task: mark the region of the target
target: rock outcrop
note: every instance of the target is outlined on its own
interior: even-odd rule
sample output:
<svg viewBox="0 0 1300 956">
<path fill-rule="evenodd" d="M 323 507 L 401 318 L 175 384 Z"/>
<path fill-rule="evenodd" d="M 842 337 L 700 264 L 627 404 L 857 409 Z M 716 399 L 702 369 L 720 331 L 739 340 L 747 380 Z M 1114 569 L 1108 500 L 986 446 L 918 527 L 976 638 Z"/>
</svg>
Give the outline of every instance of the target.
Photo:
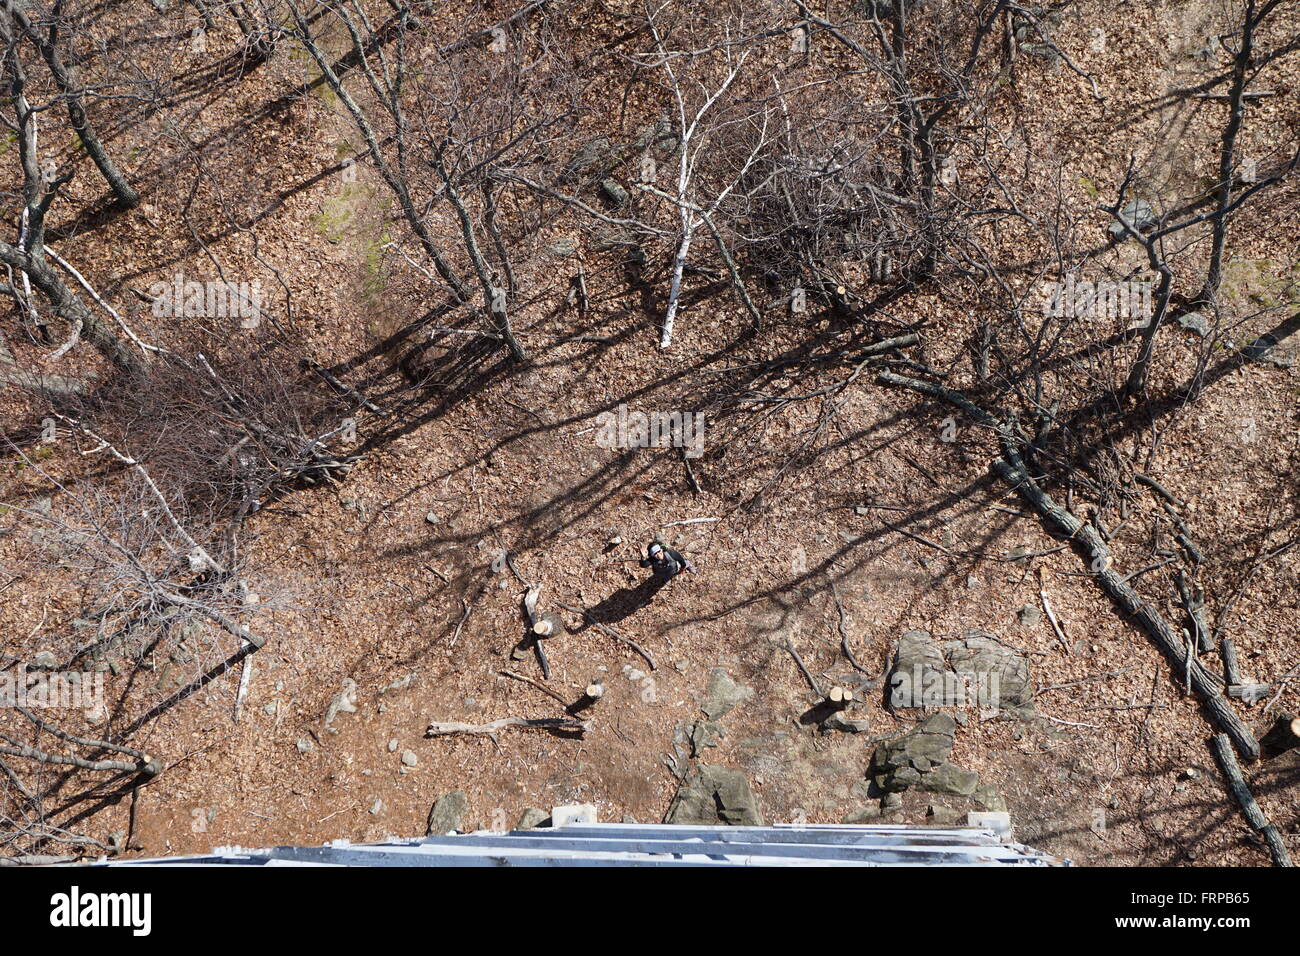
<svg viewBox="0 0 1300 956">
<path fill-rule="evenodd" d="M 897 793 L 909 789 L 971 797 L 979 786 L 978 774 L 952 764 L 948 759 L 953 747 L 956 723 L 948 714 L 935 713 L 910 732 L 879 744 L 874 753 L 869 774 L 878 790 L 885 793 Z"/>
<path fill-rule="evenodd" d="M 951 707 L 1008 711 L 1027 718 L 1033 716 L 1032 701 L 1033 692 L 1029 662 L 1020 653 L 1002 644 L 992 634 L 970 628 L 961 639 L 937 643 L 927 631 L 909 630 L 901 636 L 889 676 L 889 699 L 891 707 L 898 709 Z"/>
<path fill-rule="evenodd" d="M 762 826 L 763 822 L 757 800 L 747 779 L 741 771 L 716 765 L 700 764 L 683 781 L 669 807 L 664 822 L 670 824 Z"/>
</svg>

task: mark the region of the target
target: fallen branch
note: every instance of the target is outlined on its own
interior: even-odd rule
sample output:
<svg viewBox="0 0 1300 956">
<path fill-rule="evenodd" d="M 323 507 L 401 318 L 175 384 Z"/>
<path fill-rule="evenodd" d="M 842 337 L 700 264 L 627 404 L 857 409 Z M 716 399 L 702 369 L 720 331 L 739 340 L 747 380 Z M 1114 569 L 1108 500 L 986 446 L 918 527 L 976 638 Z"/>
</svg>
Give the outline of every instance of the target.
<svg viewBox="0 0 1300 956">
<path fill-rule="evenodd" d="M 858 359 L 880 354 L 884 352 L 917 344 L 920 336 L 915 333 L 908 333 L 903 335 L 883 340 L 865 347 L 858 355 Z"/>
<path fill-rule="evenodd" d="M 1214 93 L 1205 92 L 1192 94 L 1192 98 L 1199 99 L 1226 100 L 1230 98 L 1231 94 L 1227 93 Z M 1275 91 L 1251 91 L 1241 93 L 1241 99 L 1245 100 L 1266 98 L 1275 95 Z"/>
<path fill-rule="evenodd" d="M 1045 588 L 1045 576 L 1042 568 L 1038 568 L 1038 573 L 1040 588 L 1040 598 L 1046 615 L 1066 655 L 1071 656 L 1070 648 L 1062 627 L 1047 596 Z"/>
<path fill-rule="evenodd" d="M 1209 629 L 1204 616 L 1204 595 L 1201 588 L 1188 581 L 1184 572 L 1180 569 L 1175 576 L 1175 583 L 1180 596 L 1181 605 L 1186 613 L 1191 624 L 1193 637 L 1201 653 L 1209 653 L 1213 648 Z"/>
<path fill-rule="evenodd" d="M 671 522 L 660 526 L 661 528 L 665 528 L 703 523 L 713 523 L 721 520 L 720 518 L 712 517 L 701 517 Z"/>
<path fill-rule="evenodd" d="M 1135 668 L 1131 666 L 1113 671 L 1093 675 L 1088 677 L 1046 687 L 1033 693 L 1034 699 L 1054 690 L 1064 689 L 1118 676 L 1131 672 Z M 1144 707 L 1149 705 L 1140 705 Z"/>
<path fill-rule="evenodd" d="M 847 616 L 834 579 L 828 575 L 831 593 L 838 612 L 838 630 L 841 640 L 841 650 L 853 668 L 863 673 L 868 673 L 856 659 L 849 645 L 849 638 L 847 626 Z"/>
<path fill-rule="evenodd" d="M 952 556 L 953 552 L 942 545 L 920 535 L 886 521 L 882 520 L 882 524 L 887 528 L 892 531 L 910 538 L 937 550 L 947 555 Z"/>
<path fill-rule="evenodd" d="M 1192 540 L 1190 530 L 1185 522 L 1175 509 L 1167 502 L 1162 501 L 1161 505 L 1178 529 L 1178 533 L 1174 536 L 1177 543 L 1182 547 L 1193 562 L 1197 565 L 1204 564 L 1203 555 Z"/>
<path fill-rule="evenodd" d="M 811 690 L 820 698 L 824 698 L 827 696 L 813 676 L 805 665 L 801 657 L 794 647 L 792 642 L 788 641 L 783 645 L 791 656 Z"/>
<path fill-rule="evenodd" d="M 384 412 L 360 392 L 343 382 L 317 361 L 309 359 L 303 359 L 301 365 L 319 376 L 338 393 L 352 399 L 372 414 L 382 416 Z"/>
<path fill-rule="evenodd" d="M 146 343 L 140 339 L 121 317 L 96 291 L 78 270 L 73 267 L 53 250 L 46 246 L 44 250 L 45 255 L 71 275 L 74 279 L 91 297 L 98 304 L 111 316 L 119 327 L 135 345 L 147 354 L 152 353 L 160 354 L 167 353 L 168 350 Z"/>
<path fill-rule="evenodd" d="M 518 717 L 507 717 L 484 724 L 472 724 L 457 722 L 431 722 L 427 728 L 426 736 L 431 737 L 459 734 L 486 735 L 494 738 L 499 731 L 513 727 L 553 731 L 572 730 L 583 734 L 592 728 L 590 722 L 564 718 L 543 718 L 533 719 Z"/>
<path fill-rule="evenodd" d="M 1277 703 L 1290 681 L 1300 674 L 1300 665 L 1294 667 L 1278 681 L 1277 691 L 1262 710 L 1266 715 L 1272 707 Z"/>
<path fill-rule="evenodd" d="M 1064 726 L 1092 729 L 1100 729 L 1100 725 L 1082 722 L 1074 722 L 1065 720 L 1044 714 L 1043 717 L 1050 722 Z"/>
<path fill-rule="evenodd" d="M 462 616 L 456 625 L 448 646 L 455 646 L 464 625 L 470 616 L 472 609 L 470 603 L 466 600 L 462 599 L 462 604 L 463 612 Z"/>
<path fill-rule="evenodd" d="M 1219 734 L 1212 739 L 1212 748 L 1221 768 L 1229 782 L 1229 789 L 1240 805 L 1250 826 L 1262 835 L 1269 848 L 1275 866 L 1290 868 L 1293 864 L 1282 835 L 1264 814 L 1251 793 L 1232 750 L 1227 735 Z"/>
<path fill-rule="evenodd" d="M 556 692 L 537 681 L 529 677 L 507 670 L 502 670 L 498 672 L 501 676 L 510 678 L 530 685 L 546 694 L 550 697 L 563 705 L 567 706 L 569 702 Z"/>
<path fill-rule="evenodd" d="M 657 669 L 657 665 L 652 655 L 635 642 L 623 636 L 610 626 L 602 623 L 584 609 L 568 605 L 557 601 L 558 606 L 572 612 L 580 615 L 593 626 L 615 640 L 626 645 L 645 659 L 652 670 Z"/>
<path fill-rule="evenodd" d="M 1187 505 L 1174 495 L 1159 482 L 1152 478 L 1143 474 L 1138 473 L 1134 475 L 1136 481 L 1148 487 L 1166 500 L 1176 508 L 1186 509 Z"/>
<path fill-rule="evenodd" d="M 1004 456 L 992 462 L 992 468 L 1039 516 L 1040 522 L 1049 533 L 1072 542 L 1092 570 L 1094 579 L 1111 600 L 1138 623 L 1161 652 L 1182 671 L 1210 714 L 1213 724 L 1229 736 L 1240 753 L 1249 760 L 1257 760 L 1261 751 L 1257 739 L 1228 703 L 1211 676 L 1189 653 L 1153 604 L 1140 597 L 1114 569 L 1110 550 L 1096 529 L 1058 505 L 1031 477 L 1017 449 L 1011 428 L 958 393 L 943 386 L 882 371 L 876 380 L 884 384 L 904 387 L 940 398 L 960 408 L 981 424 L 995 427 Z"/>
<path fill-rule="evenodd" d="M 76 767 L 84 770 L 134 772 L 153 775 L 155 764 L 145 761 L 98 760 L 93 761 L 66 754 L 53 754 L 21 744 L 6 737 L 14 746 L 0 745 L 0 754 L 31 759 L 41 763 Z"/>
<path fill-rule="evenodd" d="M 232 715 L 232 722 L 238 723 L 242 714 L 243 707 L 251 684 L 254 657 L 250 655 L 244 659 Z"/>
<path fill-rule="evenodd" d="M 78 420 L 55 412 L 55 417 L 63 421 L 71 427 L 79 430 L 100 445 L 95 451 L 106 450 L 121 463 L 133 469 L 144 482 L 161 506 L 161 510 L 174 530 L 189 547 L 193 556 L 192 563 L 199 563 L 195 570 L 200 571 L 210 569 L 220 574 L 226 573 L 226 569 L 211 556 L 190 534 L 176 517 L 167 498 L 163 494 L 149 473 L 137 459 L 118 450 L 114 445 Z"/>
</svg>

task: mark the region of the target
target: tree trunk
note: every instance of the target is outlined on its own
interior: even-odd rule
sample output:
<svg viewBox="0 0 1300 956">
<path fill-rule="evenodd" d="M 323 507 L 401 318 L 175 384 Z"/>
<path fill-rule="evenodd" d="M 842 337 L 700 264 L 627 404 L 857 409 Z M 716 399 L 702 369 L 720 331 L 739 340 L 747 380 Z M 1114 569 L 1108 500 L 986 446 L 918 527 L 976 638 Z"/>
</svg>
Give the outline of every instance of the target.
<svg viewBox="0 0 1300 956">
<path fill-rule="evenodd" d="M 659 345 L 662 350 L 671 346 L 677 312 L 679 307 L 681 285 L 685 266 L 694 232 L 694 222 L 686 225 L 674 262 L 668 302 Z"/>
<path fill-rule="evenodd" d="M 140 195 L 129 183 L 110 157 L 85 111 L 83 87 L 78 83 L 74 72 L 69 70 L 60 57 L 57 45 L 57 28 L 52 28 L 48 40 L 43 40 L 24 13 L 15 7 L 12 0 L 5 0 L 5 7 L 19 27 L 38 49 L 46 62 L 62 95 L 66 100 L 70 121 L 82 144 L 109 185 L 118 204 L 124 208 L 133 208 L 140 203 Z"/>
<path fill-rule="evenodd" d="M 111 329 L 86 307 L 75 293 L 63 284 L 42 256 L 22 251 L 4 242 L 0 242 L 0 262 L 29 276 L 34 284 L 47 298 L 60 318 L 74 326 L 81 324 L 81 336 L 116 366 L 126 371 L 138 371 L 143 368 L 143 361 Z"/>
<path fill-rule="evenodd" d="M 1132 366 L 1123 388 L 1123 394 L 1132 398 L 1145 390 L 1155 346 L 1156 336 L 1167 313 L 1172 292 L 1173 274 L 1155 248 L 1155 241 L 1148 241 L 1147 248 L 1149 262 L 1161 277 L 1156 296 L 1156 306 L 1147 326 L 1143 329 L 1139 353 Z"/>
<path fill-rule="evenodd" d="M 1257 15 L 1255 9 L 1255 0 L 1247 0 L 1242 25 L 1241 45 L 1234 60 L 1232 85 L 1228 97 L 1230 115 L 1223 134 L 1216 192 L 1216 212 L 1214 218 L 1210 259 L 1204 284 L 1197 297 L 1197 301 L 1208 302 L 1216 295 L 1222 280 L 1222 268 L 1228 228 L 1227 210 L 1231 202 L 1234 163 L 1235 145 L 1243 120 L 1246 102 L 1247 75 L 1253 55 L 1253 36 L 1255 28 L 1270 12 L 1276 1 L 1266 4 L 1264 10 Z"/>
</svg>

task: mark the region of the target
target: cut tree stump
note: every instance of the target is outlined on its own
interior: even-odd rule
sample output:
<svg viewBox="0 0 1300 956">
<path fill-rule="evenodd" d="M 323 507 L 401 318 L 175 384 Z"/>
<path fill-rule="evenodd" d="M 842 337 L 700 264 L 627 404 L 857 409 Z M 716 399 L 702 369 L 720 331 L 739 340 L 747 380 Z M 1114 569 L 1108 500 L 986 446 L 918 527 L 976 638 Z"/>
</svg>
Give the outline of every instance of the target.
<svg viewBox="0 0 1300 956">
<path fill-rule="evenodd" d="M 853 692 L 851 688 L 842 687 L 837 685 L 830 688 L 826 697 L 826 701 L 828 705 L 836 709 L 842 709 L 850 705 L 853 700 Z"/>
<path fill-rule="evenodd" d="M 574 702 L 566 706 L 565 710 L 570 716 L 574 716 L 594 706 L 605 695 L 605 688 L 602 682 L 595 680 L 587 685 L 582 695 Z"/>
<path fill-rule="evenodd" d="M 565 626 L 563 620 L 552 612 L 546 611 L 539 614 L 532 625 L 532 633 L 538 638 L 545 639 L 555 637 L 565 632 Z"/>
</svg>

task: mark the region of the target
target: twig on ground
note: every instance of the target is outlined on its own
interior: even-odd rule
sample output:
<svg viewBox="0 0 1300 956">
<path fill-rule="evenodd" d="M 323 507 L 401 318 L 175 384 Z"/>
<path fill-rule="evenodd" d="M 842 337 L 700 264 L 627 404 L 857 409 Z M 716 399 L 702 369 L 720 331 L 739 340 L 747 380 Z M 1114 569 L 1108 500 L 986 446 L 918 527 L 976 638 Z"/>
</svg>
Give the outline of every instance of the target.
<svg viewBox="0 0 1300 956">
<path fill-rule="evenodd" d="M 567 706 L 569 702 L 563 697 L 552 689 L 529 677 L 507 670 L 502 670 L 497 672 L 502 676 L 526 683 L 541 691 L 564 706 Z"/>
<path fill-rule="evenodd" d="M 1038 574 L 1040 589 L 1040 599 L 1047 617 L 1066 655 L 1071 656 L 1070 648 L 1062 627 L 1047 596 L 1045 586 L 1045 574 L 1042 568 L 1038 568 Z"/>
<path fill-rule="evenodd" d="M 784 645 L 796 664 L 800 672 L 812 691 L 820 698 L 825 697 L 825 694 L 816 680 L 806 667 L 800 655 L 794 647 L 792 642 L 787 640 Z"/>
<path fill-rule="evenodd" d="M 645 659 L 652 670 L 657 669 L 656 661 L 652 655 L 638 644 L 622 635 L 611 626 L 600 622 L 586 610 L 559 602 L 556 602 L 558 606 L 581 616 L 599 630 L 619 642 L 629 647 Z"/>
<path fill-rule="evenodd" d="M 512 728 L 539 729 L 554 731 L 572 730 L 584 733 L 590 729 L 592 723 L 566 718 L 538 718 L 506 717 L 484 724 L 471 724 L 459 722 L 430 722 L 425 735 L 431 737 L 457 734 L 484 735 L 491 737 L 495 740 L 495 735 L 502 730 Z"/>
</svg>

